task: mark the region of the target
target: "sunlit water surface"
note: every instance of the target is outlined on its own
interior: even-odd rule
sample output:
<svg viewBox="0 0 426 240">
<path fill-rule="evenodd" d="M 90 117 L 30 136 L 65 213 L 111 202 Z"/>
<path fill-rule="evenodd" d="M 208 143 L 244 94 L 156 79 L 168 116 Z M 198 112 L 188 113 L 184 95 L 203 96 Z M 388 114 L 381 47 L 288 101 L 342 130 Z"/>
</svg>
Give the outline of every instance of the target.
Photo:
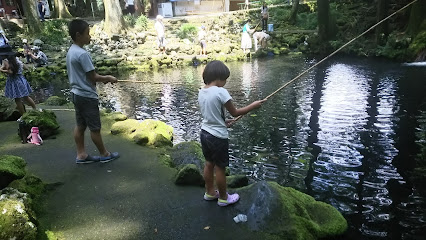
<svg viewBox="0 0 426 240">
<path fill-rule="evenodd" d="M 316 199 L 330 203 L 347 218 L 350 228 L 344 239 L 422 239 L 426 236 L 425 201 L 407 181 L 406 170 L 413 166 L 416 122 L 424 120 L 419 113 L 425 101 L 424 97 L 426 68 L 405 66 L 380 60 L 338 57 L 322 64 L 269 99 L 261 108 L 246 115 L 230 129 L 230 166 L 233 173 L 246 174 L 252 181 L 273 180 L 285 186 L 290 186 L 309 194 Z M 138 120 L 150 118 L 161 120 L 174 127 L 174 143 L 192 140 L 198 141 L 201 119 L 197 102 L 198 91 L 202 86 L 202 66 L 131 75 L 122 77 L 144 83 L 119 83 L 114 86 L 106 85 L 100 87 L 103 104 Z M 230 93 L 235 104 L 240 107 L 265 97 L 309 67 L 317 60 L 298 57 L 279 57 L 242 63 L 228 63 L 231 75 L 225 87 Z"/>
</svg>

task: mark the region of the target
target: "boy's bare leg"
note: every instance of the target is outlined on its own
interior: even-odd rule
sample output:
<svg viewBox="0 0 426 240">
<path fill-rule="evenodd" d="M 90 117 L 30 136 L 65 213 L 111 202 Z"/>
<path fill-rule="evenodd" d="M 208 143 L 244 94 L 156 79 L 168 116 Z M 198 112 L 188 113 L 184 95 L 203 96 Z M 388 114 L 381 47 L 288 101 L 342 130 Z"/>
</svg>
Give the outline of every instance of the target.
<svg viewBox="0 0 426 240">
<path fill-rule="evenodd" d="M 84 144 L 84 136 L 85 128 L 82 128 L 78 126 L 77 125 L 74 129 L 74 139 L 76 144 L 77 150 L 77 159 L 86 159 L 87 155 Z"/>
<path fill-rule="evenodd" d="M 100 130 L 95 130 L 97 131 L 90 131 L 91 133 L 91 138 L 93 142 L 96 146 L 99 151 L 99 152 L 102 157 L 106 157 L 110 154 L 106 149 L 103 142 Z"/>
<path fill-rule="evenodd" d="M 206 193 L 210 195 L 215 196 L 216 195 L 214 185 L 214 164 L 208 161 L 205 162 L 204 172 L 204 176 Z"/>
<path fill-rule="evenodd" d="M 217 166 L 215 167 L 216 179 L 216 185 L 217 185 L 220 196 L 220 199 L 227 200 L 228 198 L 227 192 L 226 189 L 227 189 L 226 182 L 226 175 L 225 168 L 224 168 Z"/>
</svg>

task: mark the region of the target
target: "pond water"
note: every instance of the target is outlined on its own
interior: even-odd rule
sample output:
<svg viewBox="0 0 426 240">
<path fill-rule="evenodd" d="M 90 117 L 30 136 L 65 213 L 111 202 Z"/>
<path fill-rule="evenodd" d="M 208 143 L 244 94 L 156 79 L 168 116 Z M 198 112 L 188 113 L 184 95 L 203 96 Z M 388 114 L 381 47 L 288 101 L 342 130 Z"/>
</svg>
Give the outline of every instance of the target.
<svg viewBox="0 0 426 240">
<path fill-rule="evenodd" d="M 293 187 L 337 208 L 347 218 L 350 228 L 344 239 L 422 239 L 426 234 L 426 202 L 409 183 L 407 171 L 413 168 L 416 151 L 415 136 L 417 123 L 425 120 L 421 113 L 425 110 L 426 68 L 405 66 L 380 59 L 349 58 L 339 56 L 325 62 L 269 99 L 261 108 L 246 115 L 230 129 L 230 167 L 233 173 L 246 174 L 252 181 L 273 180 L 284 186 Z M 145 83 L 122 82 L 112 86 L 108 84 L 100 86 L 102 104 L 139 120 L 150 118 L 161 120 L 174 127 L 174 143 L 198 139 L 201 119 L 197 102 L 198 90 L 204 85 L 201 76 L 204 66 L 122 76 L 122 79 L 138 80 Z M 275 57 L 244 62 L 228 63 L 231 75 L 225 87 L 230 93 L 236 105 L 240 107 L 265 97 L 319 60 L 302 57 Z"/>
</svg>

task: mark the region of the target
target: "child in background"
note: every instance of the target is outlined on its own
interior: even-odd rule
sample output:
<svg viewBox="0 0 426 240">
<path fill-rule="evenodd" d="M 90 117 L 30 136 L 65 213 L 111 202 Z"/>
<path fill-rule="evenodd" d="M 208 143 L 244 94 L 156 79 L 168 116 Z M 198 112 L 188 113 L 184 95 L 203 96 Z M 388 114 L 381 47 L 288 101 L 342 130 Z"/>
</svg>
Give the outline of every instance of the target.
<svg viewBox="0 0 426 240">
<path fill-rule="evenodd" d="M 26 79 L 23 74 L 23 69 L 26 68 L 16 55 L 17 54 L 12 51 L 11 47 L 0 48 L 0 56 L 6 58 L 2 61 L 2 65 L 0 71 L 8 75 L 5 86 L 5 95 L 6 97 L 14 99 L 17 106 L 17 108 L 22 116 L 25 112 L 25 108 L 23 104 L 23 101 L 30 105 L 36 111 L 36 106 L 32 98 L 28 96 L 32 91 L 31 87 Z"/>
<path fill-rule="evenodd" d="M 23 39 L 22 41 L 23 43 L 23 47 L 24 51 L 23 52 L 24 56 L 26 59 L 26 63 L 28 64 L 32 62 L 31 54 L 30 54 L 31 49 L 28 43 L 27 39 Z"/>
<path fill-rule="evenodd" d="M 228 151 L 229 147 L 228 132 L 227 128 L 233 122 L 225 120 L 225 109 L 234 117 L 246 114 L 252 110 L 260 107 L 265 100 L 256 101 L 243 108 L 237 109 L 232 102 L 232 98 L 224 86 L 230 74 L 228 67 L 220 61 L 215 60 L 207 64 L 203 72 L 203 77 L 205 85 L 199 92 L 198 100 L 203 120 L 202 121 L 200 137 L 203 154 L 206 160 L 204 169 L 205 189 L 204 200 L 217 200 L 219 206 L 226 206 L 235 203 L 240 199 L 238 193 L 230 194 L 227 193 L 226 184 L 226 178 L 225 169 L 229 163 L 229 155 Z M 214 186 L 214 172 L 216 175 L 216 181 L 217 191 Z"/>
<path fill-rule="evenodd" d="M 201 26 L 201 28 L 199 32 L 198 33 L 198 38 L 200 45 L 201 49 L 200 51 L 200 55 L 206 55 L 206 34 L 205 27 L 203 26 Z"/>
<path fill-rule="evenodd" d="M 96 89 L 96 82 L 111 83 L 116 83 L 118 79 L 109 75 L 101 75 L 97 74 L 90 55 L 82 46 L 89 44 L 91 39 L 89 32 L 90 29 L 88 23 L 81 19 L 77 19 L 70 22 L 69 27 L 69 33 L 73 41 L 72 45 L 67 52 L 66 60 L 67 70 L 71 91 L 71 98 L 74 105 L 76 117 L 76 126 L 74 130 L 74 138 L 77 149 L 76 163 L 81 164 L 97 162 L 105 163 L 119 158 L 119 152 L 109 152 L 104 145 L 101 134 L 101 126 L 98 95 Z M 87 154 L 85 149 L 84 138 L 85 131 L 88 126 L 92 140 L 101 155 L 100 157 L 94 157 Z"/>
</svg>

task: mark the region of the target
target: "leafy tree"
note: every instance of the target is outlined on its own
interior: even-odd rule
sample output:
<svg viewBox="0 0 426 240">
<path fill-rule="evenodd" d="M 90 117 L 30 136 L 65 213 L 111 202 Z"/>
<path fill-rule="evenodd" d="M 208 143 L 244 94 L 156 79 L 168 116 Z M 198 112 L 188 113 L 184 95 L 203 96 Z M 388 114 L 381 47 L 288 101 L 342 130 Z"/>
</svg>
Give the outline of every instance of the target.
<svg viewBox="0 0 426 240">
<path fill-rule="evenodd" d="M 426 13 L 425 15 L 426 7 L 426 0 L 419 0 L 411 6 L 411 9 L 409 21 L 407 28 L 407 32 L 412 35 L 416 35 L 419 31 L 422 24 L 426 19 Z M 426 29 L 422 29 L 425 30 L 426 30 Z"/>
<path fill-rule="evenodd" d="M 125 23 L 123 17 L 122 11 L 120 5 L 119 0 L 104 0 L 105 15 L 104 30 L 106 33 L 111 34 L 117 34 L 121 32 L 121 30 L 125 29 Z"/>
<path fill-rule="evenodd" d="M 378 22 L 382 20 L 388 16 L 388 12 L 390 3 L 389 0 L 378 0 L 377 2 L 377 6 L 376 21 Z M 389 33 L 388 28 L 388 21 L 386 21 L 381 24 L 377 26 L 375 30 L 376 36 L 376 42 L 379 43 L 385 40 L 386 40 L 387 37 Z"/>
</svg>

